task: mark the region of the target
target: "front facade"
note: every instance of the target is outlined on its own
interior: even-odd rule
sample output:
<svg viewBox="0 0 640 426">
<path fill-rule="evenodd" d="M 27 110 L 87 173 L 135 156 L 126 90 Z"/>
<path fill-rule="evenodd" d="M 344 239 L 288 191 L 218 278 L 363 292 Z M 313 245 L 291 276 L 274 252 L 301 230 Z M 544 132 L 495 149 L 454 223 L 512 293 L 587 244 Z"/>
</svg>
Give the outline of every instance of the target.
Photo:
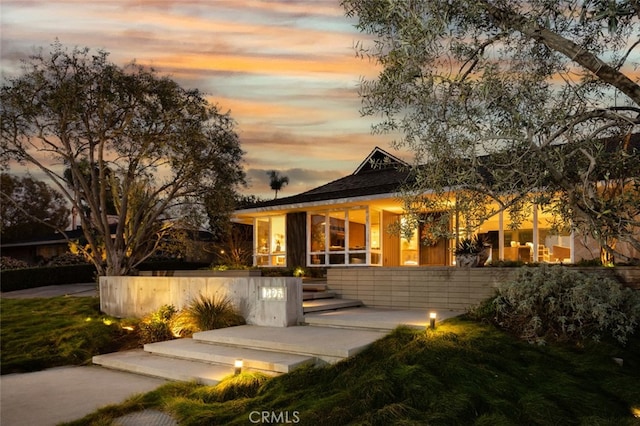
<svg viewBox="0 0 640 426">
<path fill-rule="evenodd" d="M 443 240 L 429 246 L 420 244 L 421 229 L 414 229 L 414 238 L 406 239 L 388 232 L 390 226 L 404 219 L 404 212 L 398 191 L 402 183 L 408 179 L 409 173 L 404 162 L 379 148 L 375 148 L 353 174 L 298 195 L 264 202 L 252 208 L 235 211 L 234 220 L 253 225 L 253 264 L 262 267 L 320 267 L 343 266 L 356 267 L 367 266 L 402 267 L 423 266 L 453 266 L 456 262 L 453 252 L 456 240 Z M 478 231 L 491 245 L 490 261 L 515 261 L 526 262 L 573 263 L 583 259 L 600 258 L 600 247 L 581 243 L 582 239 L 570 234 L 556 235 L 550 230 L 549 217 L 534 205 L 529 205 L 527 218 L 516 231 L 507 227 L 508 220 L 500 212 L 484 223 Z M 452 229 L 459 235 L 457 223 L 451 223 Z"/>
</svg>

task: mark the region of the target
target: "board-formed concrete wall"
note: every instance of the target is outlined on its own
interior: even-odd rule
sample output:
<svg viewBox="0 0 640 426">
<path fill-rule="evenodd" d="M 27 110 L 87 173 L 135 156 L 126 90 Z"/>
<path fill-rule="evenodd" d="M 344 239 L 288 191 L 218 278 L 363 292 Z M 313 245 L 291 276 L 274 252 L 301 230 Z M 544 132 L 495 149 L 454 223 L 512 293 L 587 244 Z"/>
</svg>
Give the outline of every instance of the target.
<svg viewBox="0 0 640 426">
<path fill-rule="evenodd" d="M 370 267 L 354 268 L 339 267 L 327 269 L 327 284 L 330 290 L 335 291 L 339 297 L 360 300 L 367 306 L 403 309 L 442 309 L 463 310 L 493 296 L 497 285 L 510 279 L 519 268 L 498 268 L 494 267 L 478 268 L 432 267 L 394 267 L 384 268 Z M 597 268 L 570 267 L 585 274 L 598 274 L 622 281 L 629 287 L 639 289 L 640 267 Z"/>
<path fill-rule="evenodd" d="M 226 296 L 238 307 L 248 324 L 266 326 L 286 327 L 299 324 L 303 321 L 302 302 L 302 289 L 301 278 L 287 277 L 206 277 L 118 276 L 100 277 L 100 302 L 102 311 L 116 317 L 131 317 L 140 318 L 164 305 L 172 305 L 177 309 L 182 309 L 199 296 L 214 297 Z"/>
</svg>

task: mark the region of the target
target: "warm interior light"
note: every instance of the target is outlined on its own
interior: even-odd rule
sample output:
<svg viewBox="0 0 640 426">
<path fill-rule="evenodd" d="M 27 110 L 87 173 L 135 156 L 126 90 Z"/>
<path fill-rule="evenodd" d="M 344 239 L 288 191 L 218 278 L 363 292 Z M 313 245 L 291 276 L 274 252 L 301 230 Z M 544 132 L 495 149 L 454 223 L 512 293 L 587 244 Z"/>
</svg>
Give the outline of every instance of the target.
<svg viewBox="0 0 640 426">
<path fill-rule="evenodd" d="M 430 327 L 431 329 L 435 329 L 437 314 L 436 312 L 430 312 L 429 316 L 430 320 Z"/>
<path fill-rule="evenodd" d="M 243 360 L 241 359 L 236 359 L 234 363 L 234 374 L 237 375 L 241 373 L 243 365 Z"/>
</svg>

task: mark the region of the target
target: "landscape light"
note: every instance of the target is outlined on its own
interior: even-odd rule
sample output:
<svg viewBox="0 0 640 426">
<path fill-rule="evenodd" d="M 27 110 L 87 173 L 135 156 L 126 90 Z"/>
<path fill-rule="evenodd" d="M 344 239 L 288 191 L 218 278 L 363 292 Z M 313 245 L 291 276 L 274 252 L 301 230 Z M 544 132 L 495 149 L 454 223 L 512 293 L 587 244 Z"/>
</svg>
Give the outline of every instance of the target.
<svg viewBox="0 0 640 426">
<path fill-rule="evenodd" d="M 430 320 L 430 327 L 431 329 L 435 329 L 437 314 L 436 312 L 430 312 L 429 316 Z"/>
<path fill-rule="evenodd" d="M 234 363 L 234 375 L 237 375 L 241 373 L 243 365 L 243 360 L 241 359 L 236 359 Z"/>
</svg>

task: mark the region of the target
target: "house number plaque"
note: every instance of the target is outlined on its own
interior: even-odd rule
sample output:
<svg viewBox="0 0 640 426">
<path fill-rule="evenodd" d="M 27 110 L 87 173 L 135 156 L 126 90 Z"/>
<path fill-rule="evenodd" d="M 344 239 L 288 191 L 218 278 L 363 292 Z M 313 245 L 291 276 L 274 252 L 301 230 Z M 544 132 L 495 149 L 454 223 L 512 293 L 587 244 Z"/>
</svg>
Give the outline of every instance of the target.
<svg viewBox="0 0 640 426">
<path fill-rule="evenodd" d="M 259 296 L 259 300 L 270 301 L 286 301 L 286 287 L 260 287 Z"/>
</svg>

